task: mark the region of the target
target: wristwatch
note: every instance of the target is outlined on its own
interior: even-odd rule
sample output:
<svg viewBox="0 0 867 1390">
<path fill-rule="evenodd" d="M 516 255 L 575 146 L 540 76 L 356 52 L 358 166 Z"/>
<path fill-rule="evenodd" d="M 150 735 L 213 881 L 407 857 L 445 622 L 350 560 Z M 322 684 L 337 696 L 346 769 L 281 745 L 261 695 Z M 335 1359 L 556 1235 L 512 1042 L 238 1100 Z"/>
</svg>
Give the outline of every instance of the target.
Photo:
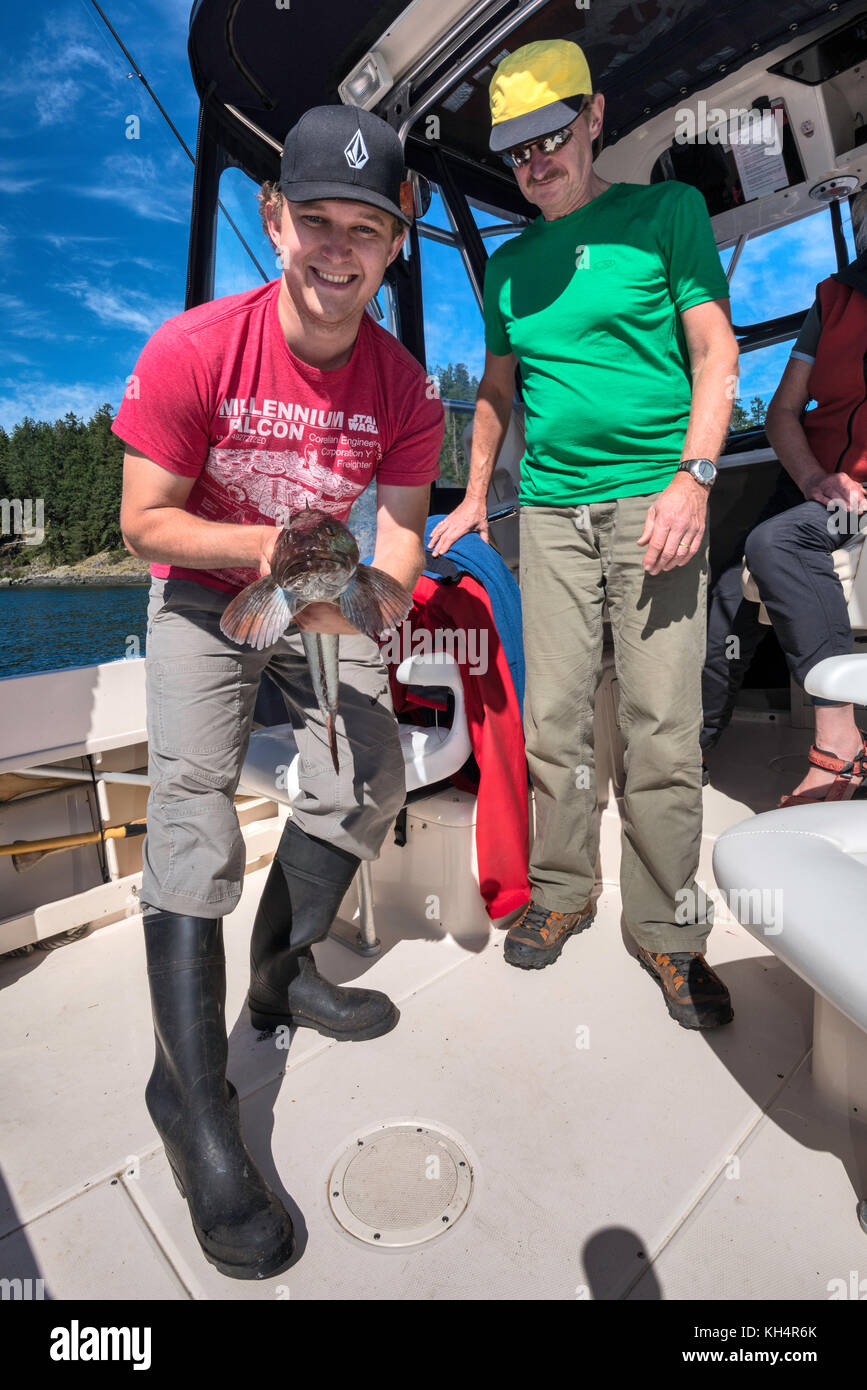
<svg viewBox="0 0 867 1390">
<path fill-rule="evenodd" d="M 678 465 L 676 471 L 682 471 L 690 473 L 695 480 L 709 490 L 713 485 L 717 477 L 718 471 L 716 466 L 711 460 L 704 458 L 682 460 Z"/>
</svg>

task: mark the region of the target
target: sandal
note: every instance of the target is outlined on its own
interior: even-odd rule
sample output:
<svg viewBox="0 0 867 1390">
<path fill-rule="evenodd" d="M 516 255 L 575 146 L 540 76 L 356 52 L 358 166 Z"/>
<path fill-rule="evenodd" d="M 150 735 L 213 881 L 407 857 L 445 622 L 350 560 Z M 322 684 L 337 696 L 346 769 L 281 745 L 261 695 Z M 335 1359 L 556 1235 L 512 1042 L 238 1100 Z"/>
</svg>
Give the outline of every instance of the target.
<svg viewBox="0 0 867 1390">
<path fill-rule="evenodd" d="M 783 796 L 778 803 L 778 808 L 838 801 L 867 796 L 867 788 L 864 783 L 867 772 L 867 740 L 861 732 L 862 747 L 851 760 L 847 761 L 812 744 L 808 754 L 808 760 L 812 765 L 836 774 L 834 779 L 820 796 L 803 793 Z"/>
</svg>

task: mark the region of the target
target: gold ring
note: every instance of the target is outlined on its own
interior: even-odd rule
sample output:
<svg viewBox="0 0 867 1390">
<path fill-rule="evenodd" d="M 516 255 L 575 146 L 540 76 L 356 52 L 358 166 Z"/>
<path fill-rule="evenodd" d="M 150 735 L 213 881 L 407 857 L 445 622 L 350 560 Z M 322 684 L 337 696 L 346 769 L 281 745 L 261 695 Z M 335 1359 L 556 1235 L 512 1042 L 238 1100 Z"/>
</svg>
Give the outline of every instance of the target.
<svg viewBox="0 0 867 1390">
<path fill-rule="evenodd" d="M 688 549 L 689 547 L 687 543 L 680 543 L 677 548 L 679 551 Z"/>
</svg>

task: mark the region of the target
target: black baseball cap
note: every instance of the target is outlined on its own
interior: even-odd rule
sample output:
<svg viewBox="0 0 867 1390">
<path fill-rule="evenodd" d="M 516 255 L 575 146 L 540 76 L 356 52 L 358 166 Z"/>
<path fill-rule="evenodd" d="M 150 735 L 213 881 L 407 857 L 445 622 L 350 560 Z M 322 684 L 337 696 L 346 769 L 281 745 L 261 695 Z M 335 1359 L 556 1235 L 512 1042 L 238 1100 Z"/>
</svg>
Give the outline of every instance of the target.
<svg viewBox="0 0 867 1390">
<path fill-rule="evenodd" d="M 398 134 L 381 118 L 361 108 L 336 104 L 309 108 L 289 132 L 284 143 L 279 187 L 288 201 L 301 202 L 331 198 L 357 201 L 385 210 L 409 227 L 410 219 L 401 207 L 401 185 L 404 174 L 404 153 Z"/>
</svg>

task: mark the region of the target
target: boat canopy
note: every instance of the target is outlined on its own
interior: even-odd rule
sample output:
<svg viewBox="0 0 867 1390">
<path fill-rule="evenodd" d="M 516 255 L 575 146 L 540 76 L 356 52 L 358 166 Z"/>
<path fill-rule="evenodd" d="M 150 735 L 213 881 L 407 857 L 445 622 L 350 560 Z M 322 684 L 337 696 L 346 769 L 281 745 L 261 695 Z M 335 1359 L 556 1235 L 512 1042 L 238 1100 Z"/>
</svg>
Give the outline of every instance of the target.
<svg viewBox="0 0 867 1390">
<path fill-rule="evenodd" d="M 399 128 L 407 110 L 396 111 L 393 97 L 398 91 L 414 110 L 436 88 L 440 146 L 492 171 L 509 188 L 497 158 L 489 154 L 488 86 L 497 57 L 528 42 L 557 37 L 573 40 L 584 48 L 596 88 L 606 96 L 606 139 L 610 144 L 678 102 L 803 33 L 806 42 L 811 30 L 850 8 L 818 0 L 736 0 L 723 6 L 716 0 L 594 0 L 583 9 L 573 0 L 489 0 L 485 4 L 437 2 L 438 13 L 463 15 L 464 27 L 434 57 L 424 19 L 428 0 L 328 0 L 326 16 L 321 6 L 262 4 L 254 0 L 197 0 L 190 18 L 189 55 L 197 92 L 219 127 L 222 142 L 239 166 L 256 180 L 273 175 L 275 158 L 289 128 L 309 106 L 340 100 L 339 85 L 405 14 L 407 28 L 419 36 L 419 46 L 407 69 L 373 106 Z M 441 82 L 481 45 L 486 52 L 444 89 Z M 256 137 L 245 120 L 269 139 Z"/>
</svg>

